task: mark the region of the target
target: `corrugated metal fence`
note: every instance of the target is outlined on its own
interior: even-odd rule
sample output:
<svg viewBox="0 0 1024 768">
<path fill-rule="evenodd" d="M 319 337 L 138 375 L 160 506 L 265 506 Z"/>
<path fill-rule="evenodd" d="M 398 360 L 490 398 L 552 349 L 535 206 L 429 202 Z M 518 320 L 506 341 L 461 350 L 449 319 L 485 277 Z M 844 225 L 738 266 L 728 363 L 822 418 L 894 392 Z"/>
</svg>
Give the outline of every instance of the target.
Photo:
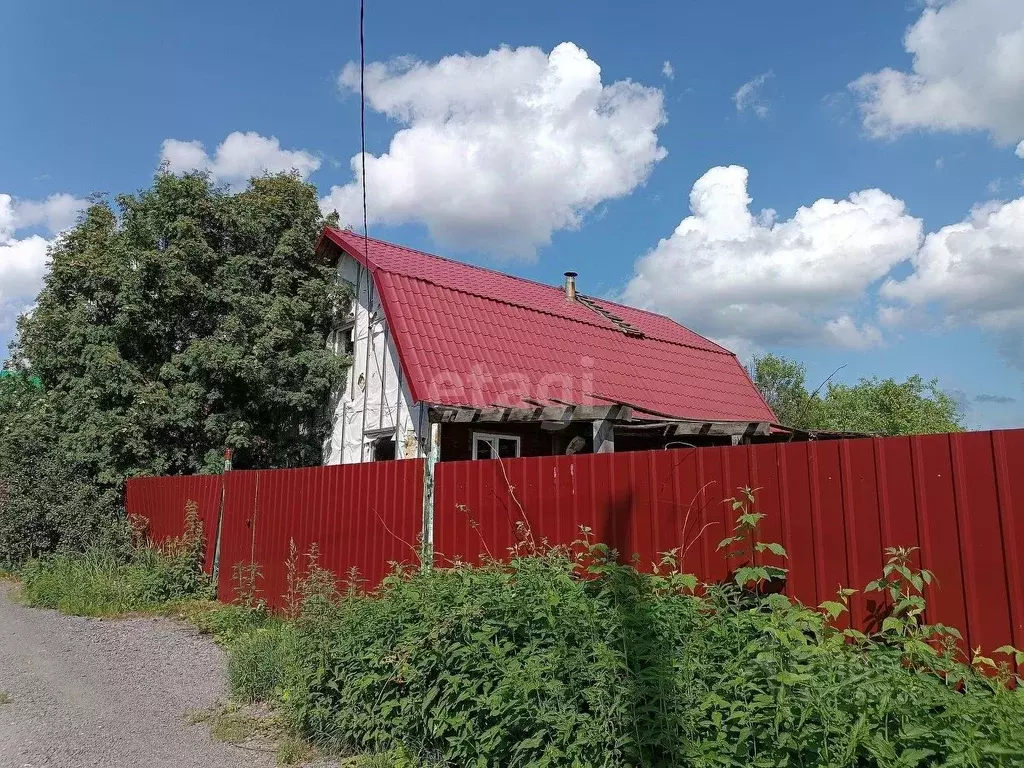
<svg viewBox="0 0 1024 768">
<path fill-rule="evenodd" d="M 747 486 L 757 489 L 756 508 L 767 515 L 762 525 L 762 540 L 781 542 L 789 553 L 786 591 L 809 605 L 833 598 L 840 586 L 862 587 L 881 573 L 886 546 L 918 547 L 917 563 L 936 574 L 926 619 L 958 627 L 971 647 L 1024 646 L 1024 430 L 490 461 L 440 463 L 436 466 L 434 533 L 437 561 L 504 555 L 528 527 L 535 541 L 566 544 L 580 537 L 580 525 L 590 528 L 592 538 L 609 544 L 647 568 L 663 552 L 677 547 L 686 552 L 683 567 L 709 581 L 726 577 L 728 565 L 716 545 L 731 530 L 733 513 L 726 501 Z M 285 587 L 284 566 L 291 538 L 302 552 L 317 541 L 324 565 L 342 576 L 354 566 L 372 586 L 386 573 L 388 560 L 411 561 L 422 520 L 422 460 L 311 469 L 229 473 L 226 478 L 220 585 L 222 599 L 229 598 L 233 563 L 257 562 L 263 571 L 263 593 L 277 602 Z M 175 530 L 165 516 L 180 516 L 190 486 L 207 498 L 221 478 L 145 478 L 129 481 L 129 511 L 150 517 L 153 532 Z M 879 608 L 861 593 L 852 602 L 852 623 L 870 627 Z"/>
<path fill-rule="evenodd" d="M 232 601 L 247 577 L 245 566 L 257 568 L 256 593 L 274 607 L 281 607 L 287 590 L 287 566 L 293 541 L 303 564 L 314 543 L 320 552 L 319 565 L 344 577 L 353 569 L 372 587 L 386 575 L 392 562 L 416 561 L 415 549 L 422 526 L 422 459 L 374 464 L 320 467 L 289 470 L 235 471 L 219 476 L 147 477 L 128 480 L 126 510 L 149 520 L 150 537 L 157 543 L 182 533 L 186 500 L 197 500 L 206 535 L 207 571 L 212 567 L 222 486 L 224 502 L 221 527 L 218 596 L 223 601 Z"/>
<path fill-rule="evenodd" d="M 205 554 L 207 572 L 211 570 L 214 556 L 214 546 L 223 491 L 226 476 L 196 475 L 198 476 L 141 477 L 128 480 L 126 492 L 126 508 L 129 513 L 148 520 L 148 534 L 153 541 L 160 542 L 183 535 L 185 528 L 185 513 L 187 502 L 196 502 L 198 515 L 202 523 L 207 544 Z"/>
</svg>

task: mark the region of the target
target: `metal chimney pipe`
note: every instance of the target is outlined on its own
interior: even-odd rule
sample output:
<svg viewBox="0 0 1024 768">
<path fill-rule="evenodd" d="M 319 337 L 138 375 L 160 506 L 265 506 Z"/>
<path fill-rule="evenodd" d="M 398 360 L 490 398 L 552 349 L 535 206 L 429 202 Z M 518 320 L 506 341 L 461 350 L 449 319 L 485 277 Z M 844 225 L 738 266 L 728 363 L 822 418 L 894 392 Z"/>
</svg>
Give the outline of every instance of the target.
<svg viewBox="0 0 1024 768">
<path fill-rule="evenodd" d="M 578 273 L 571 271 L 564 272 L 565 282 L 564 288 L 567 300 L 574 301 L 577 295 L 576 288 L 576 278 L 578 277 Z"/>
</svg>

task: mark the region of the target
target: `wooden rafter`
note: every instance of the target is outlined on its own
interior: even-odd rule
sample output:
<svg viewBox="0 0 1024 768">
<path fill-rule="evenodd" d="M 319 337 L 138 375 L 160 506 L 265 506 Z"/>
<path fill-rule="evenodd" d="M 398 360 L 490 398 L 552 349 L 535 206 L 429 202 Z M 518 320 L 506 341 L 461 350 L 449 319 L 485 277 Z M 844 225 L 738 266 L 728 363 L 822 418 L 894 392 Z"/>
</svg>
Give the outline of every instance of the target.
<svg viewBox="0 0 1024 768">
<path fill-rule="evenodd" d="M 710 436 L 714 437 L 737 436 L 746 438 L 767 436 L 771 434 L 771 425 L 767 422 L 667 421 L 666 422 L 632 423 L 622 427 L 626 432 L 647 433 L 661 433 L 664 437 L 681 436 Z"/>
</svg>

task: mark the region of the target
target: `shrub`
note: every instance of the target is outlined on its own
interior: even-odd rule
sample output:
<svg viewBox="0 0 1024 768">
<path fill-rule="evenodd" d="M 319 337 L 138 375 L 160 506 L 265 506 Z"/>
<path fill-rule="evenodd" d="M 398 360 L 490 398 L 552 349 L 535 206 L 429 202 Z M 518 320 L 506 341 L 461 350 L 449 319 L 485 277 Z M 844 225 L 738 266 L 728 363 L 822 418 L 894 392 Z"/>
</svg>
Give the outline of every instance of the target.
<svg viewBox="0 0 1024 768">
<path fill-rule="evenodd" d="M 17 569 L 31 557 L 55 551 L 81 551 L 96 543 L 119 545 L 126 541 L 124 527 L 117 524 L 117 493 L 98 486 L 75 464 L 56 426 L 57 408 L 45 398 L 43 392 L 23 377 L 0 375 L 0 568 Z"/>
<path fill-rule="evenodd" d="M 244 653 L 276 659 L 278 700 L 291 724 L 314 741 L 348 751 L 441 756 L 445 765 L 560 766 L 811 766 L 1020 765 L 1024 759 L 1024 694 L 1007 686 L 1013 669 L 1004 662 L 999 675 L 989 677 L 957 657 L 955 631 L 921 624 L 922 590 L 931 575 L 910 569 L 905 552 L 895 551 L 883 577 L 871 586 L 891 599 L 892 613 L 879 634 L 869 637 L 832 623 L 846 608 L 849 590 L 815 610 L 766 589 L 784 570 L 764 567 L 762 558 L 785 556 L 780 547 L 758 541 L 750 496 L 736 503 L 739 520 L 735 534 L 723 543 L 736 555 L 737 544 L 748 544 L 733 583 L 698 587 L 666 556 L 660 573 L 644 574 L 616 562 L 615 553 L 587 541 L 475 567 L 395 572 L 374 594 L 308 595 L 288 643 L 255 637 Z M 270 674 L 246 691 L 270 690 Z M 253 671 L 269 663 L 245 661 Z"/>
</svg>

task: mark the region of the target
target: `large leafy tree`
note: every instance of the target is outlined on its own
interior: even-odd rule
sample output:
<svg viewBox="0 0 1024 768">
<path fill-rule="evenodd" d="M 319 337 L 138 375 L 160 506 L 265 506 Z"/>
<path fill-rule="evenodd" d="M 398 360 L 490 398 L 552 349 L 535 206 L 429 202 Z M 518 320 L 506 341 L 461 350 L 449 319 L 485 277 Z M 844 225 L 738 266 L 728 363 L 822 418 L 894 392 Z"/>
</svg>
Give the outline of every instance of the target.
<svg viewBox="0 0 1024 768">
<path fill-rule="evenodd" d="M 809 393 L 806 384 L 806 368 L 801 364 L 783 357 L 768 354 L 753 359 L 752 372 L 754 381 L 782 424 L 802 429 L 862 433 L 878 435 L 922 434 L 959 431 L 963 429 L 961 408 L 957 400 L 939 387 L 936 380 L 927 381 L 915 374 L 902 383 L 893 379 L 863 378 L 854 385 L 827 383 L 824 394 L 817 390 Z"/>
<path fill-rule="evenodd" d="M 238 195 L 216 188 L 201 174 L 177 176 L 161 172 L 150 189 L 116 198 L 116 208 L 98 201 L 50 251 L 51 267 L 34 311 L 20 320 L 8 365 L 19 373 L 18 389 L 37 379 L 43 390 L 31 398 L 8 398 L 2 408 L 18 412 L 19 441 L 52 446 L 70 472 L 101 489 L 119 489 L 126 476 L 144 473 L 167 474 L 217 470 L 224 448 L 233 448 L 238 467 L 280 467 L 319 463 L 328 424 L 327 403 L 346 362 L 325 346 L 341 296 L 333 268 L 316 257 L 315 242 L 324 224 L 314 187 L 290 175 L 257 177 Z"/>
</svg>

